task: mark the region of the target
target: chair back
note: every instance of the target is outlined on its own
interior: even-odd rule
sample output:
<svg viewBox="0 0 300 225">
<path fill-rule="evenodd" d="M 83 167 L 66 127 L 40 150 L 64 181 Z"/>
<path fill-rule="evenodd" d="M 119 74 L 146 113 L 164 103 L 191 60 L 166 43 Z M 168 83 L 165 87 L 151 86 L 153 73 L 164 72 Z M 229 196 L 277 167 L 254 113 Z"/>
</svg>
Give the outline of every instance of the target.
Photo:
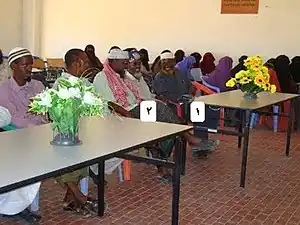
<svg viewBox="0 0 300 225">
<path fill-rule="evenodd" d="M 195 86 L 197 90 L 201 91 L 205 94 L 207 95 L 211 94 L 215 94 L 217 92 L 215 92 L 206 86 L 202 84 L 200 84 L 200 83 L 196 81 L 193 81 L 191 82 L 193 86 Z"/>
<path fill-rule="evenodd" d="M 61 58 L 47 58 L 47 65 L 48 69 L 65 69 L 65 63 L 63 59 Z"/>
<path fill-rule="evenodd" d="M 33 60 L 33 68 L 41 70 L 44 70 L 46 67 L 45 63 L 41 58 L 37 58 Z"/>
</svg>

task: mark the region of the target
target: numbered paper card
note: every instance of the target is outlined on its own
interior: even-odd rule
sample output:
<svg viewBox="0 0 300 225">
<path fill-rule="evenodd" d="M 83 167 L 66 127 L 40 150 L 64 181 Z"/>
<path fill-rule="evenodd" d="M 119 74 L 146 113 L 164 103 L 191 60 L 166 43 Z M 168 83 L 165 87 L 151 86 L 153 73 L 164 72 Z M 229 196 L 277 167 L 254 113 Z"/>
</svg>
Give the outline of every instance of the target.
<svg viewBox="0 0 300 225">
<path fill-rule="evenodd" d="M 150 101 L 150 100 L 148 101 L 142 101 L 140 105 L 140 120 L 143 122 L 156 122 L 157 118 L 156 112 L 156 102 L 154 101 Z"/>
<path fill-rule="evenodd" d="M 195 101 L 191 103 L 190 108 L 190 118 L 191 122 L 204 122 L 205 120 L 205 103 L 199 101 Z"/>
</svg>

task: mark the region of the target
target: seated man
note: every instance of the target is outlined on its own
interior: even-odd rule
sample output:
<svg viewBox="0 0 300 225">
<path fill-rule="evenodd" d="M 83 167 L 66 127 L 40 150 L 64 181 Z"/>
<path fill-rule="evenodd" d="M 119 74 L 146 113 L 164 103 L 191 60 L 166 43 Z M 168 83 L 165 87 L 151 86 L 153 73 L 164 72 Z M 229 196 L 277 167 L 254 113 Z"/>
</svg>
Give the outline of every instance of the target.
<svg viewBox="0 0 300 225">
<path fill-rule="evenodd" d="M 30 52 L 26 49 L 22 48 L 14 48 L 9 54 L 8 62 L 13 72 L 13 76 L 9 79 L 3 82 L 0 86 L 0 103 L 3 107 L 7 108 L 12 116 L 12 123 L 19 128 L 23 128 L 27 127 L 31 125 L 37 125 L 45 123 L 45 118 L 41 116 L 30 113 L 28 113 L 28 106 L 30 102 L 30 98 L 43 91 L 44 87 L 42 83 L 38 81 L 31 79 L 31 74 L 33 62 L 32 56 Z"/>
<path fill-rule="evenodd" d="M 28 106 L 31 98 L 42 91 L 45 87 L 39 81 L 31 80 L 31 73 L 33 62 L 32 54 L 27 49 L 21 48 L 14 48 L 9 54 L 8 63 L 12 70 L 12 77 L 5 81 L 0 86 L 0 105 L 8 109 L 11 115 L 11 123 L 20 128 L 24 128 L 33 125 L 38 125 L 44 123 L 45 119 L 41 116 L 38 116 L 34 114 L 28 113 Z M 41 182 L 0 195 L 0 214 L 9 215 L 18 215 L 27 221 L 32 222 L 40 220 L 41 216 L 34 212 L 28 209 L 28 208 L 38 194 L 40 185 Z M 32 208 L 33 211 L 38 211 L 38 205 L 32 205 L 36 208 Z M 7 111 L 4 114 L 2 109 L 1 116 L 5 115 L 8 116 Z"/>
<path fill-rule="evenodd" d="M 144 100 L 148 100 L 153 98 L 153 96 L 150 91 L 149 87 L 145 81 L 142 74 L 141 69 L 142 64 L 141 62 L 139 53 L 137 51 L 133 51 L 129 53 L 129 64 L 128 68 L 126 72 L 126 78 L 130 80 L 132 82 L 138 87 L 141 97 Z"/>
<path fill-rule="evenodd" d="M 161 97 L 167 101 L 169 101 L 177 103 L 182 96 L 190 94 L 192 90 L 193 86 L 190 81 L 188 77 L 182 74 L 175 66 L 175 60 L 173 54 L 170 52 L 166 52 L 161 54 L 160 59 L 161 57 L 161 70 L 156 76 L 153 83 L 153 88 L 156 94 Z M 196 129 L 194 129 L 194 133 L 203 140 L 200 145 L 200 151 L 204 152 L 208 151 L 214 148 L 218 143 L 217 141 L 209 140 L 208 142 L 208 133 L 206 132 L 199 131 Z M 216 121 L 211 121 L 216 124 Z M 199 148 L 194 149 L 199 151 Z"/>
<path fill-rule="evenodd" d="M 56 179 L 61 186 L 66 189 L 66 194 L 64 199 L 63 208 L 67 211 L 71 211 L 75 213 L 86 217 L 90 215 L 97 210 L 97 203 L 95 200 L 88 196 L 87 190 L 83 191 L 87 193 L 82 193 L 78 185 L 81 180 L 89 176 L 88 168 L 83 168 L 70 173 L 65 174 L 56 178 Z M 86 54 L 83 50 L 79 49 L 70 49 L 65 55 L 65 61 L 67 72 L 62 74 L 62 77 L 67 78 L 71 76 L 82 77 L 82 75 L 89 67 L 89 60 Z M 58 88 L 58 82 L 56 81 L 53 86 L 54 89 Z M 86 82 L 87 87 L 92 84 L 87 80 Z M 86 189 L 88 189 L 88 185 L 86 182 Z"/>
<path fill-rule="evenodd" d="M 108 101 L 116 103 L 119 107 L 115 109 L 119 113 L 137 118 L 139 118 L 140 109 L 140 105 L 142 98 L 138 89 L 134 84 L 127 79 L 124 79 L 126 76 L 125 70 L 127 66 L 126 62 L 128 59 L 128 53 L 118 49 L 114 49 L 109 52 L 108 59 L 104 63 L 104 69 L 95 77 L 94 84 L 95 89 L 102 97 Z M 157 121 L 164 122 L 181 124 L 182 122 L 172 111 L 170 108 L 163 103 L 157 100 Z M 200 144 L 200 139 L 194 136 L 188 132 L 184 134 L 184 136 L 188 142 L 194 145 Z M 167 156 L 171 153 L 167 153 L 166 156 Z"/>
</svg>

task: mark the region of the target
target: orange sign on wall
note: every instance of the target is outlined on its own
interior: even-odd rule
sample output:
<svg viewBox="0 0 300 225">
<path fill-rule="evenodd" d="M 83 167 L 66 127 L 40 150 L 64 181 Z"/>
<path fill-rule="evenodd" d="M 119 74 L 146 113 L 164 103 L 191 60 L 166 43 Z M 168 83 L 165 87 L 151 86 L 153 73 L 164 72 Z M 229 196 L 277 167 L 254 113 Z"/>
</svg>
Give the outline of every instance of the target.
<svg viewBox="0 0 300 225">
<path fill-rule="evenodd" d="M 258 13 L 259 5 L 259 0 L 221 0 L 221 14 L 256 14 Z"/>
</svg>

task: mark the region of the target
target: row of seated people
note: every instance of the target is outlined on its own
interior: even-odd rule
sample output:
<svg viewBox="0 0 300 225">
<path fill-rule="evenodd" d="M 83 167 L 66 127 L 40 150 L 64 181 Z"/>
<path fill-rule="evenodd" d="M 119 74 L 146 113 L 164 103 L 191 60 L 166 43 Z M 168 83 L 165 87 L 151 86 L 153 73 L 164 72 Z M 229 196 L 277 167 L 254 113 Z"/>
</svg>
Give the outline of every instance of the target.
<svg viewBox="0 0 300 225">
<path fill-rule="evenodd" d="M 208 53 L 208 58 L 201 61 L 201 55 L 198 53 L 194 53 L 182 59 L 176 66 L 178 68 L 192 80 L 206 83 L 210 88 L 217 88 L 218 91 L 223 92 L 231 90 L 230 88 L 226 87 L 226 83 L 229 79 L 242 70 L 246 70 L 244 63 L 248 56 L 241 56 L 237 65 L 233 68 L 233 60 L 227 56 L 221 58 L 215 67 L 213 54 Z M 300 72 L 300 57 L 297 56 L 293 58 L 291 64 L 288 57 L 284 55 L 281 55 L 276 58 L 271 58 L 264 64 L 269 70 L 270 78 L 270 82 L 276 86 L 277 92 L 288 93 L 298 93 L 297 83 L 299 82 Z M 278 130 L 284 132 L 287 128 L 288 120 L 287 118 L 279 117 Z M 289 100 L 280 105 L 280 113 L 288 114 L 290 109 Z M 262 123 L 271 128 L 273 125 L 273 118 L 270 116 L 266 116 L 262 122 Z M 202 68 L 209 68 L 205 71 L 211 70 L 212 72 L 203 75 Z M 224 116 L 228 118 L 232 118 L 230 115 Z M 226 111 L 230 113 L 230 110 Z"/>
<path fill-rule="evenodd" d="M 95 90 L 108 101 L 114 103 L 114 111 L 122 115 L 130 116 L 135 118 L 139 118 L 139 103 L 145 99 L 153 99 L 153 96 L 146 84 L 142 87 L 139 82 L 142 77 L 140 70 L 141 66 L 140 55 L 135 51 L 129 52 L 123 51 L 119 48 L 115 47 L 109 51 L 107 59 L 103 64 L 103 70 L 96 75 L 92 84 L 87 80 L 86 85 L 94 85 Z M 11 116 L 11 123 L 20 129 L 38 125 L 48 123 L 47 118 L 37 115 L 28 112 L 28 106 L 31 98 L 42 91 L 44 87 L 41 82 L 31 79 L 31 75 L 33 62 L 32 54 L 26 49 L 22 48 L 15 48 L 9 54 L 8 63 L 12 71 L 12 76 L 3 82 L 0 86 L 0 104 L 2 111 L 0 114 L 2 121 L 9 121 L 8 117 Z M 184 121 L 176 115 L 173 109 L 166 104 L 175 101 L 183 95 L 190 93 L 191 85 L 188 79 L 175 68 L 175 61 L 172 53 L 168 52 L 161 55 L 161 73 L 158 77 L 153 86 L 156 93 L 162 96 L 163 101 L 157 100 L 157 121 L 182 124 Z M 88 216 L 97 211 L 97 204 L 95 200 L 89 197 L 87 193 L 83 194 L 78 186 L 79 182 L 90 174 L 95 175 L 87 168 L 70 173 L 55 178 L 58 182 L 66 191 L 63 206 L 65 210 L 71 211 L 84 216 Z M 16 214 L 29 221 L 36 221 L 42 218 L 37 212 L 33 212 L 30 208 L 31 203 L 36 204 L 33 208 L 38 209 L 36 200 L 41 182 L 0 195 L 0 214 L 11 216 Z M 64 77 L 74 76 L 79 77 L 85 77 L 84 75 L 90 68 L 91 63 L 87 55 L 83 50 L 77 49 L 70 49 L 65 56 L 65 61 L 68 72 L 63 74 Z M 187 142 L 200 151 L 211 149 L 214 143 L 210 143 L 200 134 L 198 137 L 188 132 L 183 135 Z M 159 168 L 158 172 L 163 180 L 170 180 L 170 176 L 169 171 Z M 165 83 L 172 82 L 177 88 L 164 91 L 163 86 L 171 86 Z M 153 149 L 153 157 L 161 157 L 161 154 Z M 171 153 L 171 149 L 163 153 L 164 157 L 169 157 Z M 107 108 L 107 114 L 112 112 Z"/>
<path fill-rule="evenodd" d="M 95 70 L 87 75 L 86 71 L 91 71 L 91 62 L 85 51 L 78 49 L 73 49 L 67 52 L 65 56 L 65 61 L 68 73 L 66 73 L 62 76 L 93 77 L 87 81 L 87 85 L 94 85 L 95 90 L 107 100 L 114 103 L 114 111 L 122 115 L 139 118 L 139 103 L 143 100 L 155 99 L 153 93 L 160 97 L 157 101 L 157 113 L 158 121 L 180 124 L 184 122 L 176 113 L 172 103 L 176 103 L 183 95 L 189 95 L 192 91 L 191 79 L 193 80 L 191 73 L 196 64 L 200 62 L 201 56 L 195 54 L 182 60 L 177 63 L 172 53 L 167 50 L 161 53 L 159 66 L 160 70 L 153 78 L 153 82 L 147 83 L 144 78 L 151 73 L 144 74 L 141 54 L 133 48 L 130 52 L 124 51 L 117 47 L 113 47 L 109 52 L 107 59 L 103 64 L 102 72 Z M 31 80 L 32 62 L 32 56 L 28 50 L 20 48 L 16 48 L 10 52 L 8 62 L 13 72 L 12 77 L 4 82 L 0 87 L 0 105 L 6 108 L 12 117 L 12 123 L 21 129 L 29 126 L 42 124 L 48 122 L 45 118 L 28 113 L 28 105 L 31 97 L 42 91 L 44 87 L 39 81 Z M 89 170 L 83 169 L 62 176 L 57 179 L 67 191 L 64 201 L 64 209 L 73 211 L 85 216 L 90 214 L 97 207 L 94 200 L 82 194 L 78 187 L 78 182 L 89 174 Z M 206 82 L 216 82 L 211 84 L 217 87 L 222 91 L 227 91 L 225 84 L 232 74 L 232 59 L 229 57 L 223 57 L 212 73 L 205 77 Z M 184 134 L 185 139 L 193 146 L 200 151 L 205 151 L 210 150 L 216 146 L 218 142 L 208 141 L 207 132 L 199 132 L 195 131 L 196 136 L 190 133 Z M 4 205 L 0 206 L 0 213 L 9 215 L 19 213 L 29 219 L 39 219 L 40 217 L 32 213 L 28 210 L 22 211 L 23 209 L 11 212 L 6 211 Z M 168 171 L 158 168 L 162 179 L 170 179 L 170 175 Z M 214 127 L 216 120 L 207 120 L 207 127 Z M 39 188 L 39 183 L 31 186 L 36 194 Z M 14 191 L 1 196 L 3 197 L 14 196 Z M 273 65 L 269 63 L 270 71 L 274 70 Z M 154 157 L 160 157 L 157 152 L 153 152 Z M 171 152 L 165 152 L 164 156 L 168 157 Z M 33 201 L 31 196 L 30 200 Z"/>
</svg>

